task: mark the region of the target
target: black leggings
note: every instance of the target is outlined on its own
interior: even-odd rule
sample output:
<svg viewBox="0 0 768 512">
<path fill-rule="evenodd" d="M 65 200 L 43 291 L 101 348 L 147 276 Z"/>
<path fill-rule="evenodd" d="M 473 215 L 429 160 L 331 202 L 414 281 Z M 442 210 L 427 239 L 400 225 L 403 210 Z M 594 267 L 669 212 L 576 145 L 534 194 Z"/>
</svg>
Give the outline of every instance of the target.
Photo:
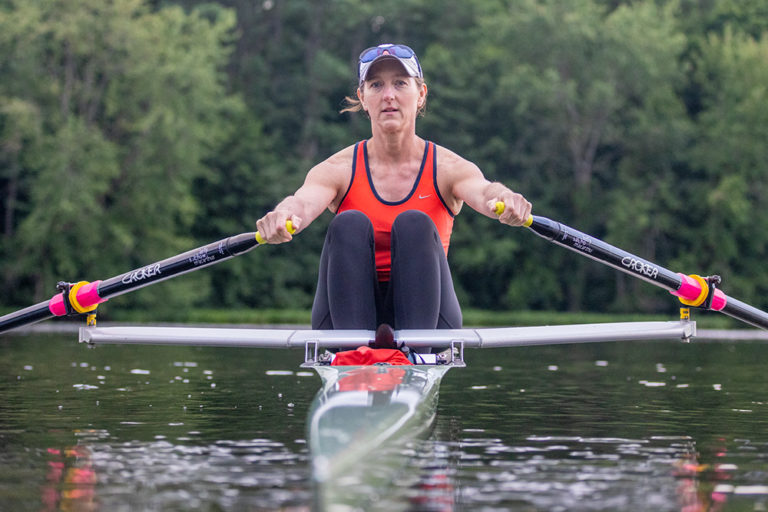
<svg viewBox="0 0 768 512">
<path fill-rule="evenodd" d="M 393 223 L 391 244 L 392 264 L 390 282 L 379 282 L 376 274 L 373 227 L 369 219 L 361 211 L 349 210 L 335 216 L 329 226 L 321 256 L 318 283 L 312 311 L 312 329 L 364 329 L 375 330 L 381 323 L 388 323 L 396 329 L 438 329 L 460 328 L 462 324 L 462 314 L 455 293 L 446 256 L 434 223 L 424 212 L 409 210 L 399 215 Z"/>
</svg>

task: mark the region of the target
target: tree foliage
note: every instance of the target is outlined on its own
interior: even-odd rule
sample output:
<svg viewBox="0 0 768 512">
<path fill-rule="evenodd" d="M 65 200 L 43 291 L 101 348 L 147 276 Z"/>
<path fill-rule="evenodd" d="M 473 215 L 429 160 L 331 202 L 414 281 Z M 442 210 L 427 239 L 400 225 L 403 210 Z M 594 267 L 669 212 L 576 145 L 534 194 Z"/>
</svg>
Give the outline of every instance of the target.
<svg viewBox="0 0 768 512">
<path fill-rule="evenodd" d="M 105 1 L 91 0 L 80 2 L 13 2 L 0 12 L 3 79 L 0 85 L 0 109 L 5 143 L 3 152 L 4 228 L 4 283 L 12 301 L 47 295 L 58 279 L 75 279 L 83 275 L 109 276 L 184 248 L 195 242 L 189 231 L 194 223 L 200 198 L 193 196 L 193 181 L 211 172 L 204 160 L 214 154 L 233 129 L 228 120 L 241 110 L 241 100 L 227 91 L 224 69 L 228 61 L 235 19 L 234 12 L 218 8 L 213 17 L 173 7 L 153 11 L 140 0 Z M 162 304 L 162 291 L 153 299 L 145 295 L 144 304 Z M 187 293 L 168 294 L 183 298 Z"/>
<path fill-rule="evenodd" d="M 441 3 L 425 0 L 218 0 L 86 0 L 71 2 L 5 0 L 0 3 L 0 170 L 3 306 L 22 305 L 50 294 L 56 280 L 105 277 L 230 234 L 252 230 L 257 219 L 300 184 L 309 166 L 369 134 L 368 122 L 362 115 L 338 114 L 345 96 L 354 93 L 356 56 L 363 48 L 385 41 L 405 42 L 419 53 L 429 88 L 427 114 L 418 123 L 418 133 L 475 161 L 491 179 L 502 181 L 531 198 L 536 213 L 560 220 L 666 266 L 688 272 L 723 274 L 726 290 L 764 307 L 768 276 L 760 261 L 768 242 L 765 168 L 767 157 L 768 10 L 761 0 L 571 0 L 447 0 Z M 449 258 L 462 305 L 484 308 L 659 311 L 675 307 L 666 294 L 541 241 L 522 230 L 511 230 L 466 210 L 457 219 Z M 290 244 L 266 249 L 125 299 L 130 306 L 171 309 L 193 304 L 260 307 L 306 307 L 311 304 L 319 254 L 329 214 Z"/>
</svg>

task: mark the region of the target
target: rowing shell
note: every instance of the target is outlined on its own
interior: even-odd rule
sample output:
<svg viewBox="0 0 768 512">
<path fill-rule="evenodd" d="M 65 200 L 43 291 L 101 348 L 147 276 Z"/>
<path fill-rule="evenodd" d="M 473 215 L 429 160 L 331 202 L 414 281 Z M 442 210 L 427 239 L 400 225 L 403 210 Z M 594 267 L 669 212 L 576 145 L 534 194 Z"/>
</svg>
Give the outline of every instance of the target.
<svg viewBox="0 0 768 512">
<path fill-rule="evenodd" d="M 367 509 L 374 504 L 366 503 L 384 489 L 393 490 L 392 481 L 399 481 L 408 458 L 402 454 L 416 440 L 425 436 L 430 430 L 436 416 L 439 386 L 442 378 L 453 365 L 439 365 L 398 366 L 388 365 L 358 366 L 315 366 L 324 384 L 311 405 L 307 427 L 316 505 L 322 510 L 345 509 Z"/>
</svg>

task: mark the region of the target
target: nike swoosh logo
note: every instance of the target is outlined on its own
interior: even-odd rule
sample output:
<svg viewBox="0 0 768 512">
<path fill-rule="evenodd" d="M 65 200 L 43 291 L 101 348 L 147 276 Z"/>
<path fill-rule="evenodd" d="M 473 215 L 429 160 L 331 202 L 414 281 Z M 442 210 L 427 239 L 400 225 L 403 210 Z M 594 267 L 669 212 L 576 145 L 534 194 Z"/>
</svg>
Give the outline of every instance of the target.
<svg viewBox="0 0 768 512">
<path fill-rule="evenodd" d="M 419 195 L 419 199 L 425 199 L 431 197 L 431 194 L 427 194 L 429 195 Z"/>
</svg>

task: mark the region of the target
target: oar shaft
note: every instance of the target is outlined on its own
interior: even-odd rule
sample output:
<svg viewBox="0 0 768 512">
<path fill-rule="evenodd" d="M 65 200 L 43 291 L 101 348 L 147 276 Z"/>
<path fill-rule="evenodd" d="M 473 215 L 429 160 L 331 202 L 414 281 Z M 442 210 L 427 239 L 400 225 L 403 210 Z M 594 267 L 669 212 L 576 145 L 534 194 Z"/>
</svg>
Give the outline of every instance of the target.
<svg viewBox="0 0 768 512">
<path fill-rule="evenodd" d="M 644 280 L 673 292 L 680 288 L 682 281 L 680 274 L 671 271 L 568 226 L 544 217 L 532 216 L 532 221 L 528 227 L 538 235 L 556 244 L 603 263 L 616 269 Z"/>
<path fill-rule="evenodd" d="M 71 303 L 77 305 L 82 311 L 86 311 L 113 297 L 189 272 L 221 262 L 246 252 L 260 244 L 255 233 L 251 232 L 237 235 L 211 243 L 170 258 L 138 268 L 126 273 L 118 275 L 104 281 L 96 281 L 92 283 L 84 283 L 69 293 L 68 298 Z M 54 317 L 69 314 L 63 294 L 59 293 L 48 300 L 10 314 L 0 317 L 0 333 Z"/>
<path fill-rule="evenodd" d="M 45 301 L 26 308 L 6 315 L 0 318 L 0 333 L 8 331 L 13 329 L 45 320 L 54 316 L 49 309 L 49 301 Z"/>
<path fill-rule="evenodd" d="M 224 261 L 249 251 L 258 245 L 265 243 L 259 232 L 248 232 L 226 238 L 161 261 L 153 263 L 113 277 L 104 281 L 96 281 L 91 283 L 81 282 L 74 285 L 68 291 L 54 295 L 51 299 L 10 314 L 0 317 L 0 333 L 19 327 L 37 322 L 56 316 L 66 315 L 72 310 L 78 313 L 85 313 L 93 310 L 101 303 L 113 297 L 186 273 Z M 292 220 L 287 220 L 285 226 L 290 234 L 297 232 Z"/>
<path fill-rule="evenodd" d="M 144 266 L 101 282 L 98 286 L 98 296 L 104 300 L 165 280 L 221 262 L 248 251 L 259 245 L 254 233 L 243 233 L 205 245 L 170 258 Z"/>
<path fill-rule="evenodd" d="M 684 304 L 698 305 L 707 297 L 709 309 L 721 312 L 734 318 L 759 328 L 768 329 L 768 313 L 725 295 L 720 289 L 714 289 L 710 298 L 707 284 L 702 278 L 673 272 L 663 267 L 618 248 L 570 227 L 547 218 L 532 215 L 525 225 L 538 235 L 554 243 L 662 288 L 679 297 Z"/>
<path fill-rule="evenodd" d="M 762 329 L 768 329 L 768 314 L 765 312 L 738 300 L 731 297 L 726 297 L 726 303 L 721 312 L 736 319 Z"/>
</svg>

